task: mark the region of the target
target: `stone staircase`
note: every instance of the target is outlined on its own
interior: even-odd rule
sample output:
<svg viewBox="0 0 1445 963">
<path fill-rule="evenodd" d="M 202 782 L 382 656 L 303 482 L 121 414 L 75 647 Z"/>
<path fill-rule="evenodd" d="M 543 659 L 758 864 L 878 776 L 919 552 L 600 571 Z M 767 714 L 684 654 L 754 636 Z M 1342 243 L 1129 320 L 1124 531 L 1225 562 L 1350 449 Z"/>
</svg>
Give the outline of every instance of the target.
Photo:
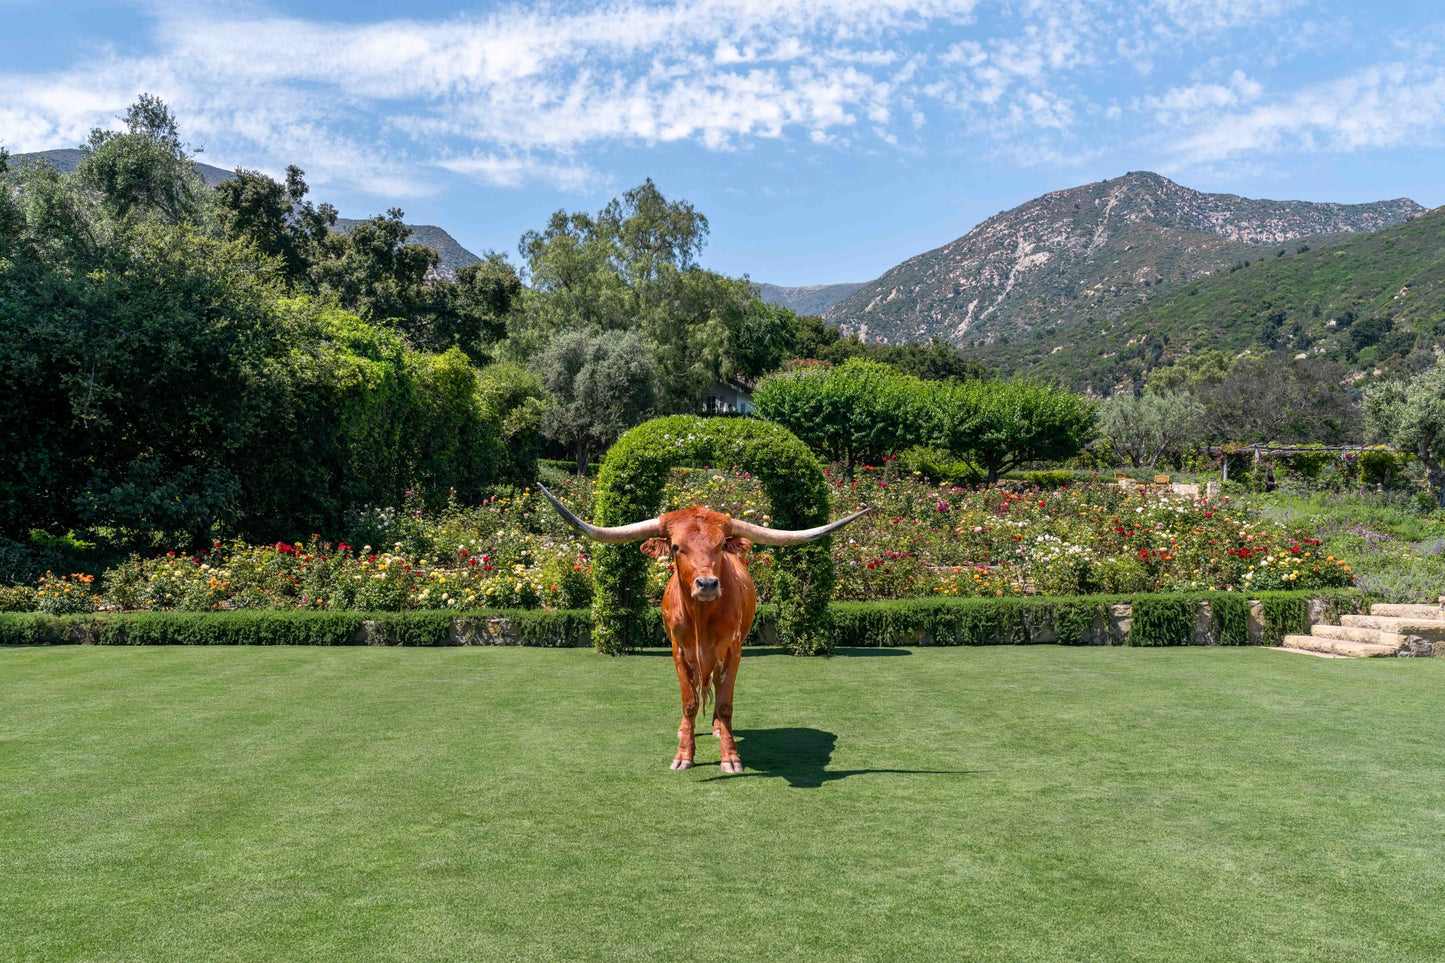
<svg viewBox="0 0 1445 963">
<path fill-rule="evenodd" d="M 1342 615 L 1340 625 L 1314 624 L 1309 635 L 1285 635 L 1281 645 L 1283 649 L 1340 657 L 1414 656 L 1445 656 L 1445 603 L 1438 605 L 1412 604 L 1373 604 L 1369 615 Z"/>
</svg>

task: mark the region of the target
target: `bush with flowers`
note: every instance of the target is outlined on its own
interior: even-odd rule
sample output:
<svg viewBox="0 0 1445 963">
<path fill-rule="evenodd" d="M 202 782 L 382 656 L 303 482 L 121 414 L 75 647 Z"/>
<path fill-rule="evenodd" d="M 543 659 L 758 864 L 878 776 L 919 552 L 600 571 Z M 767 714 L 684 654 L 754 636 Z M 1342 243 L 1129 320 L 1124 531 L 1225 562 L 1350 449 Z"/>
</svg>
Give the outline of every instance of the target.
<svg viewBox="0 0 1445 963">
<path fill-rule="evenodd" d="M 1325 551 L 1314 535 L 1268 517 L 1247 499 L 1207 500 L 1085 482 L 1044 491 L 1021 482 L 987 487 L 932 484 L 891 458 L 857 467 L 854 478 L 829 468 L 826 478 L 834 518 L 866 503 L 875 510 L 832 539 L 835 601 L 964 596 L 988 597 L 1335 588 L 1355 584 L 1351 562 Z M 6 596 L 8 607 L 36 610 L 264 610 L 401 611 L 587 607 L 593 599 L 593 544 L 575 535 L 533 491 L 505 490 L 475 506 L 450 505 L 436 514 L 411 505 L 368 512 L 365 532 L 373 542 L 356 545 L 314 537 L 265 545 L 217 541 L 206 549 L 131 560 L 109 570 L 96 584 L 48 575 L 37 587 L 17 586 Z M 748 472 L 689 465 L 671 470 L 663 496 L 663 511 L 694 502 L 766 525 L 774 521 L 759 481 Z M 755 547 L 746 560 L 763 603 L 776 599 L 775 552 Z M 585 516 L 592 514 L 593 480 L 559 479 L 558 494 Z M 644 596 L 655 604 L 671 574 L 667 558 L 647 563 Z"/>
<path fill-rule="evenodd" d="M 94 576 L 82 573 L 76 573 L 64 578 L 48 571 L 40 580 L 35 594 L 37 611 L 50 615 L 60 616 L 96 612 L 101 598 L 94 591 Z"/>
</svg>

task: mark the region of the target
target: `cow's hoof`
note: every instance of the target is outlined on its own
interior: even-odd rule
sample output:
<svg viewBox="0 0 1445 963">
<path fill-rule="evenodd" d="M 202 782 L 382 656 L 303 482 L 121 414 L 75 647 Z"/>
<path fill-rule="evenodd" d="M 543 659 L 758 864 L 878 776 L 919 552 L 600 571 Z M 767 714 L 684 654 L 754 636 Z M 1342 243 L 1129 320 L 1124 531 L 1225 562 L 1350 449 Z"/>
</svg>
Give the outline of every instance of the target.
<svg viewBox="0 0 1445 963">
<path fill-rule="evenodd" d="M 670 770 L 684 770 L 692 768 L 694 764 L 692 760 L 681 758 L 676 758 L 671 762 Z"/>
<path fill-rule="evenodd" d="M 743 771 L 743 766 L 740 760 L 732 761 L 725 760 L 721 762 L 721 771 L 726 774 L 741 774 Z"/>
</svg>

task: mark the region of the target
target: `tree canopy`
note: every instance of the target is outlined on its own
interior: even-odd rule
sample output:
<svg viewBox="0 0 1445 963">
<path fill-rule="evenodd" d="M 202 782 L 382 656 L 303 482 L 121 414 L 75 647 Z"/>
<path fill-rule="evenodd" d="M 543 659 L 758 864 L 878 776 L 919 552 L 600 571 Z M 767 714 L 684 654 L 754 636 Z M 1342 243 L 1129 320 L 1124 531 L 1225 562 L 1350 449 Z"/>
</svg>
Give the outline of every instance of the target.
<svg viewBox="0 0 1445 963">
<path fill-rule="evenodd" d="M 850 477 L 857 462 L 880 461 L 886 454 L 906 449 L 924 438 L 928 421 L 927 400 L 922 382 L 881 363 L 855 358 L 838 367 L 807 368 L 775 375 L 761 382 L 753 396 L 758 415 L 783 425 L 815 451 L 833 459 L 844 461 Z"/>
<path fill-rule="evenodd" d="M 1441 507 L 1445 507 L 1445 362 L 1438 362 L 1434 367 L 1408 380 L 1390 380 L 1371 387 L 1365 392 L 1364 403 L 1368 429 L 1375 438 L 1414 453 L 1426 468 L 1428 479 Z"/>
</svg>

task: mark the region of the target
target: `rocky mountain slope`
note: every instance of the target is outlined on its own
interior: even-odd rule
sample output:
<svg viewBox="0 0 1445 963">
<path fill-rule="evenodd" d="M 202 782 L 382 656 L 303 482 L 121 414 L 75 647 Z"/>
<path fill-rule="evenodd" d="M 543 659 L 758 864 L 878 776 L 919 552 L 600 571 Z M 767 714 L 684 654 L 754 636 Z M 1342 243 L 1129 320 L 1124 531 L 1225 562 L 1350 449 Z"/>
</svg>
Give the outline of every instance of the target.
<svg viewBox="0 0 1445 963">
<path fill-rule="evenodd" d="M 409 225 L 413 231 L 411 241 L 429 246 L 438 252 L 438 273 L 445 277 L 451 277 L 459 267 L 480 262 L 479 257 L 463 247 L 443 228 L 433 225 Z M 56 149 L 46 151 L 12 155 L 9 162 L 14 168 L 28 161 L 37 160 L 49 163 L 62 173 L 72 172 L 84 157 L 80 149 Z M 235 172 L 195 161 L 194 168 L 209 187 L 235 176 Z M 352 218 L 337 218 L 337 230 L 345 231 L 360 221 Z"/>
<path fill-rule="evenodd" d="M 754 283 L 760 297 L 766 302 L 783 306 L 803 315 L 822 315 L 830 308 L 864 285 L 860 282 L 825 285 L 812 285 L 797 287 L 787 287 L 764 283 Z"/>
<path fill-rule="evenodd" d="M 1445 350 L 1445 207 L 1376 232 L 1335 235 L 1325 244 L 1292 243 L 1288 248 L 1255 249 L 1256 258 L 1156 297 L 1114 319 L 1092 323 L 1082 320 L 1037 331 L 1034 337 L 986 345 L 971 352 L 987 364 L 1004 371 L 1039 375 L 1105 395 L 1121 385 L 1142 386 L 1148 371 L 1188 355 L 1213 350 L 1233 356 L 1247 350 L 1337 361 L 1358 375 L 1410 372 L 1428 366 Z"/>
<path fill-rule="evenodd" d="M 1408 198 L 1355 205 L 1253 199 L 1194 191 L 1151 172 L 1133 172 L 1119 178 L 1050 193 L 989 219 L 958 240 L 903 262 L 831 307 L 824 316 L 831 323 L 870 340 L 893 343 L 937 337 L 959 346 L 976 348 L 1038 336 L 1039 329 L 1112 319 L 1180 286 L 1242 262 L 1277 253 L 1277 247 L 1317 236 L 1378 230 L 1419 215 L 1425 209 Z"/>
</svg>

